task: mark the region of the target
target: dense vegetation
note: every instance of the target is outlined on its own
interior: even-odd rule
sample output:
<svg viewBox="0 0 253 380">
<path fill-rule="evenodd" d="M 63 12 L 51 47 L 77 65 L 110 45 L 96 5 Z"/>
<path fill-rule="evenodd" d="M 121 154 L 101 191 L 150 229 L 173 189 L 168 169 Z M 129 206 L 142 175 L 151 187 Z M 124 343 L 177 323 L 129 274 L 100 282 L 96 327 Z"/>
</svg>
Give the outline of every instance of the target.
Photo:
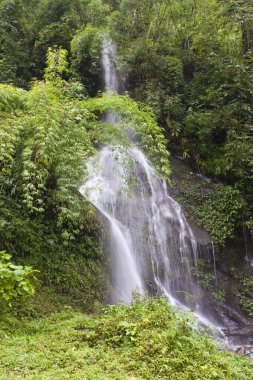
<svg viewBox="0 0 253 380">
<path fill-rule="evenodd" d="M 253 14 L 251 0 L 214 0 L 210 1 L 188 0 L 133 1 L 129 0 L 73 0 L 69 1 L 51 0 L 30 1 L 2 0 L 0 6 L 1 24 L 0 81 L 29 89 L 33 78 L 42 79 L 46 65 L 47 48 L 61 47 L 68 52 L 70 66 L 64 69 L 63 75 L 71 87 L 67 91 L 75 97 L 95 96 L 98 90 L 102 89 L 100 60 L 102 35 L 109 32 L 118 47 L 119 66 L 131 96 L 150 105 L 159 123 L 164 126 L 170 150 L 174 150 L 180 155 L 188 157 L 196 170 L 230 186 L 228 191 L 239 207 L 234 210 L 236 215 L 231 226 L 223 231 L 223 236 L 216 239 L 219 229 L 210 230 L 217 243 L 222 243 L 236 233 L 249 235 L 253 228 L 252 205 L 252 87 Z"/>
<path fill-rule="evenodd" d="M 101 237 L 102 223 L 98 220 L 94 209 L 79 195 L 78 188 L 85 176 L 85 163 L 103 144 L 129 144 L 121 132 L 122 127 L 103 122 L 105 112 L 116 112 L 123 116 L 124 125 L 134 127 L 133 132 L 161 176 L 170 181 L 171 170 L 168 151 L 186 160 L 204 181 L 191 187 L 181 182 L 181 200 L 209 232 L 217 245 L 229 257 L 229 247 L 240 241 L 252 242 L 253 216 L 253 8 L 250 0 L 0 0 L 0 252 L 0 283 L 1 311 L 12 303 L 15 316 L 40 317 L 67 305 L 67 311 L 33 321 L 5 321 L 2 326 L 5 349 L 1 360 L 6 360 L 3 378 L 36 378 L 43 372 L 42 378 L 79 378 L 85 373 L 91 379 L 105 378 L 104 369 L 108 379 L 160 379 L 171 378 L 190 379 L 244 379 L 252 377 L 252 365 L 227 353 L 220 353 L 207 338 L 202 338 L 188 325 L 187 316 L 179 316 L 163 301 L 141 301 L 130 307 L 122 306 L 109 308 L 95 318 L 70 312 L 69 305 L 91 311 L 96 309 L 96 301 L 106 302 L 110 283 L 107 274 L 107 258 L 102 249 Z M 118 54 L 118 69 L 124 80 L 121 94 L 103 94 L 101 55 L 103 39 L 108 35 L 116 42 Z M 32 336 L 28 349 L 35 351 L 28 359 L 21 352 L 28 335 Z M 17 299 L 33 294 L 35 284 L 38 290 L 33 299 L 22 304 Z M 252 315 L 252 301 L 242 295 L 242 300 Z M 14 360 L 10 355 L 14 346 L 18 348 L 20 356 Z M 45 348 L 54 351 L 54 356 L 44 358 Z M 51 323 L 57 323 L 50 343 Z M 49 370 L 52 358 L 60 364 Z M 54 342 L 60 339 L 67 341 L 56 347 Z M 102 359 L 96 364 L 93 357 Z M 111 359 L 116 353 L 119 359 Z"/>
<path fill-rule="evenodd" d="M 60 313 L 52 314 L 48 317 L 32 320 L 23 319 L 21 322 L 11 318 L 0 324 L 1 340 L 0 377 L 4 379 L 56 379 L 119 380 L 142 380 L 146 379 L 159 380 L 166 379 L 179 380 L 243 380 L 251 379 L 253 375 L 253 364 L 244 358 L 218 349 L 209 337 L 201 335 L 194 328 L 194 321 L 191 315 L 185 315 L 175 311 L 164 299 L 136 300 L 132 306 L 123 305 L 107 307 L 93 317 L 75 312 L 68 308 Z"/>
<path fill-rule="evenodd" d="M 78 192 L 78 188 L 85 176 L 85 163 L 90 156 L 96 154 L 96 148 L 104 144 L 114 144 L 125 143 L 127 149 L 126 137 L 122 136 L 121 127 L 100 121 L 102 115 L 107 112 L 116 112 L 122 115 L 124 125 L 137 125 L 133 132 L 137 136 L 141 136 L 141 143 L 163 177 L 168 178 L 170 171 L 165 139 L 149 108 L 133 100 L 127 95 L 120 95 L 113 93 L 88 99 L 81 83 L 67 81 L 62 78 L 67 70 L 67 51 L 63 49 L 48 49 L 47 64 L 43 81 L 34 80 L 29 91 L 20 89 L 6 84 L 0 84 L 1 142 L 0 154 L 1 204 L 1 244 L 3 249 L 12 254 L 17 261 L 31 264 L 40 270 L 38 276 L 41 283 L 70 298 L 73 302 L 89 308 L 96 299 L 106 299 L 108 284 L 105 268 L 105 258 L 102 253 L 100 238 L 101 227 L 91 206 Z"/>
</svg>

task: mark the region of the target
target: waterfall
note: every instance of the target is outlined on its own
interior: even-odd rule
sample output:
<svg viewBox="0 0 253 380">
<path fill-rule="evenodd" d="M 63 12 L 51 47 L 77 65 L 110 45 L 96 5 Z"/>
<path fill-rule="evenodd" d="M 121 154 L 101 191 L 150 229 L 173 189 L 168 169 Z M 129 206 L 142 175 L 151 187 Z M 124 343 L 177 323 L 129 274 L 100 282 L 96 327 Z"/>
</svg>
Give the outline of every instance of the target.
<svg viewBox="0 0 253 380">
<path fill-rule="evenodd" d="M 193 307 L 201 312 L 201 291 L 192 273 L 192 267 L 196 268 L 200 250 L 193 233 L 186 220 L 179 204 L 169 196 L 166 182 L 157 177 L 155 169 L 137 145 L 128 148 L 122 146 L 104 147 L 100 152 L 99 159 L 93 157 L 88 164 L 88 179 L 80 189 L 81 193 L 90 200 L 107 219 L 110 225 L 110 236 L 109 241 L 112 264 L 111 264 L 113 292 L 112 298 L 113 302 L 123 301 L 130 302 L 134 290 L 163 294 L 167 296 L 171 303 L 182 308 L 186 306 Z M 116 70 L 116 47 L 111 41 L 105 40 L 103 45 L 102 62 L 106 92 L 118 91 L 120 87 Z M 108 113 L 105 117 L 106 122 L 118 122 L 119 116 Z"/>
<path fill-rule="evenodd" d="M 120 89 L 118 77 L 116 70 L 116 47 L 111 40 L 104 39 L 103 43 L 102 56 L 101 62 L 102 61 L 103 76 L 104 78 L 105 90 L 107 93 L 111 91 L 114 91 L 119 92 L 119 87 Z"/>
<path fill-rule="evenodd" d="M 233 349 L 244 341 L 241 336 L 240 327 L 251 326 L 250 322 L 228 304 L 220 305 L 209 297 L 208 291 L 201 286 L 196 275 L 198 271 L 199 259 L 209 260 L 213 265 L 215 284 L 217 289 L 217 275 L 215 253 L 213 243 L 209 248 L 198 243 L 193 232 L 184 215 L 180 206 L 170 195 L 170 190 L 165 180 L 159 178 L 152 164 L 138 146 L 129 136 L 129 144 L 125 146 L 117 145 L 103 147 L 98 153 L 98 157 L 92 157 L 87 164 L 87 179 L 80 189 L 81 194 L 93 204 L 108 221 L 109 229 L 106 242 L 110 255 L 112 291 L 111 302 L 116 303 L 122 301 L 131 303 L 133 291 L 164 295 L 175 307 L 183 309 L 194 309 L 201 324 L 213 326 L 213 335 L 224 339 L 224 344 Z M 116 68 L 116 46 L 109 40 L 105 40 L 103 45 L 102 62 L 104 77 L 105 92 L 118 91 L 122 87 L 118 79 Z M 104 122 L 117 124 L 120 120 L 119 114 L 107 113 L 104 117 Z"/>
<path fill-rule="evenodd" d="M 191 267 L 196 265 L 198 254 L 198 245 L 178 203 L 168 195 L 166 183 L 157 177 L 155 170 L 142 151 L 136 147 L 126 148 L 121 146 L 101 149 L 99 163 L 95 157 L 89 162 L 88 167 L 89 178 L 80 190 L 107 218 L 111 227 L 110 246 L 112 257 L 112 279 L 115 297 L 114 301 L 124 300 L 130 302 L 132 291 L 144 289 L 166 295 L 174 305 L 183 307 L 180 300 L 184 300 L 186 304 L 196 305 L 194 298 L 198 291 L 192 276 Z"/>
</svg>

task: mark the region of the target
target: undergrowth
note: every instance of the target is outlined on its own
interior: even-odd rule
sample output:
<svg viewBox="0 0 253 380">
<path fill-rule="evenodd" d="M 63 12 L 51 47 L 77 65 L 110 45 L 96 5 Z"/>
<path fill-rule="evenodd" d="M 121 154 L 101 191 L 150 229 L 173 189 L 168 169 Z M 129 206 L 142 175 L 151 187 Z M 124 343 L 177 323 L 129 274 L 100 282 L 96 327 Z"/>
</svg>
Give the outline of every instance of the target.
<svg viewBox="0 0 253 380">
<path fill-rule="evenodd" d="M 11 317 L 7 318 L 0 323 L 0 341 L 2 346 L 0 361 L 0 379 L 18 380 L 23 379 L 53 379 L 116 380 L 159 380 L 163 379 L 178 380 L 207 380 L 211 379 L 244 380 L 253 378 L 253 363 L 246 358 L 219 349 L 210 337 L 200 334 L 195 328 L 195 323 L 192 315 L 178 312 L 162 298 L 146 299 L 136 295 L 133 305 L 128 306 L 124 304 L 104 307 L 98 314 L 89 315 L 78 313 L 69 308 L 59 313 L 53 313 L 48 317 L 37 319 L 23 319 L 19 321 Z"/>
</svg>

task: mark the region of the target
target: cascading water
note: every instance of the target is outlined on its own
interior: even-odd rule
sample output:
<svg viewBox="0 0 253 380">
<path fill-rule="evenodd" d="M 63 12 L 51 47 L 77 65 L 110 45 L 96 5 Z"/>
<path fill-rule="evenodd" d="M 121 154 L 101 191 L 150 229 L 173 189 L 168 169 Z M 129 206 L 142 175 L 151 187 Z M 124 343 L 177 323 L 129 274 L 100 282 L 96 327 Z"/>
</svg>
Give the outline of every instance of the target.
<svg viewBox="0 0 253 380">
<path fill-rule="evenodd" d="M 116 72 L 116 47 L 111 40 L 109 40 L 105 39 L 103 43 L 102 56 L 102 64 L 105 89 L 106 92 L 114 91 L 119 92 L 119 87 L 120 89 L 119 83 L 118 76 Z"/>
<path fill-rule="evenodd" d="M 169 194 L 166 182 L 157 177 L 155 169 L 137 145 L 130 141 L 128 146 L 107 146 L 100 150 L 99 157 L 93 157 L 87 165 L 88 175 L 87 181 L 81 186 L 80 191 L 105 217 L 109 221 L 110 229 L 108 242 L 111 255 L 111 273 L 113 290 L 112 302 L 124 301 L 130 302 L 134 290 L 165 294 L 172 304 L 181 308 L 194 308 L 197 315 L 204 324 L 212 322 L 213 326 L 220 324 L 220 320 L 227 322 L 223 326 L 230 328 L 234 323 L 230 318 L 230 308 L 228 314 L 220 317 L 208 300 L 207 294 L 199 284 L 195 275 L 199 258 L 207 259 L 215 263 L 213 246 L 203 247 L 197 242 L 192 231 L 183 214 L 180 206 Z M 105 92 L 115 91 L 119 92 L 120 88 L 116 70 L 116 48 L 111 41 L 105 40 L 103 45 L 102 62 L 105 86 Z M 117 124 L 121 119 L 117 114 L 107 113 L 104 118 L 105 122 Z M 214 275 L 217 272 L 214 266 Z M 217 333 L 221 328 L 216 328 Z"/>
<path fill-rule="evenodd" d="M 187 305 L 201 310 L 201 296 L 199 288 L 192 274 L 192 267 L 196 266 L 199 251 L 199 247 L 178 203 L 168 195 L 166 182 L 157 177 L 155 170 L 141 150 L 136 145 L 129 148 L 118 146 L 103 148 L 100 152 L 99 165 L 95 157 L 88 163 L 88 180 L 80 189 L 81 193 L 91 201 L 104 215 L 110 223 L 110 249 L 112 256 L 112 268 L 113 302 L 122 301 L 130 302 L 133 290 L 147 290 L 151 292 L 158 292 L 167 296 L 173 304 L 182 307 Z M 119 90 L 119 83 L 116 71 L 116 48 L 112 42 L 105 40 L 103 45 L 102 62 L 106 92 Z M 117 123 L 119 119 L 118 115 L 107 114 L 104 121 Z"/>
<path fill-rule="evenodd" d="M 173 304 L 179 304 L 179 300 L 184 300 L 186 304 L 194 304 L 193 297 L 197 295 L 198 290 L 192 277 L 191 266 L 195 265 L 198 254 L 197 250 L 198 246 L 178 204 L 168 195 L 165 182 L 158 179 L 154 169 L 145 156 L 137 147 L 127 148 L 120 147 L 106 148 L 102 149 L 100 153 L 99 166 L 95 157 L 88 164 L 89 179 L 80 189 L 81 193 L 86 196 L 106 217 L 109 221 L 111 226 L 111 250 L 113 257 L 112 277 L 114 290 L 114 301 L 121 300 L 129 302 L 133 290 L 145 289 L 167 295 Z"/>
</svg>

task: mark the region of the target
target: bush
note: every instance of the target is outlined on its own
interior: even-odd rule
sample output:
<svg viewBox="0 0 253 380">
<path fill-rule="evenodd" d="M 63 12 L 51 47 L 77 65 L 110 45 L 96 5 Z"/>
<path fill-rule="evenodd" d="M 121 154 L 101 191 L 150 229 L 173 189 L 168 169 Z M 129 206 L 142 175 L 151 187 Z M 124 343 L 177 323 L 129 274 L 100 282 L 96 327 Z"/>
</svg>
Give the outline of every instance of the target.
<svg viewBox="0 0 253 380">
<path fill-rule="evenodd" d="M 10 260 L 11 256 L 4 251 L 0 251 L 0 301 L 10 306 L 10 301 L 16 298 L 20 297 L 34 294 L 34 286 L 31 281 L 36 279 L 35 274 L 38 271 L 29 266 L 14 265 Z"/>
<path fill-rule="evenodd" d="M 88 324 L 78 326 L 82 340 L 88 343 L 90 347 L 94 347 L 104 352 L 113 350 L 120 364 L 124 363 L 124 368 L 130 373 L 143 379 L 198 380 L 247 379 L 253 377 L 253 366 L 251 362 L 236 355 L 219 349 L 209 336 L 203 334 L 196 328 L 197 323 L 192 313 L 180 312 L 170 305 L 165 298 L 147 298 L 137 295 L 132 305 L 118 305 L 108 306 L 104 309 L 102 314 Z"/>
</svg>

